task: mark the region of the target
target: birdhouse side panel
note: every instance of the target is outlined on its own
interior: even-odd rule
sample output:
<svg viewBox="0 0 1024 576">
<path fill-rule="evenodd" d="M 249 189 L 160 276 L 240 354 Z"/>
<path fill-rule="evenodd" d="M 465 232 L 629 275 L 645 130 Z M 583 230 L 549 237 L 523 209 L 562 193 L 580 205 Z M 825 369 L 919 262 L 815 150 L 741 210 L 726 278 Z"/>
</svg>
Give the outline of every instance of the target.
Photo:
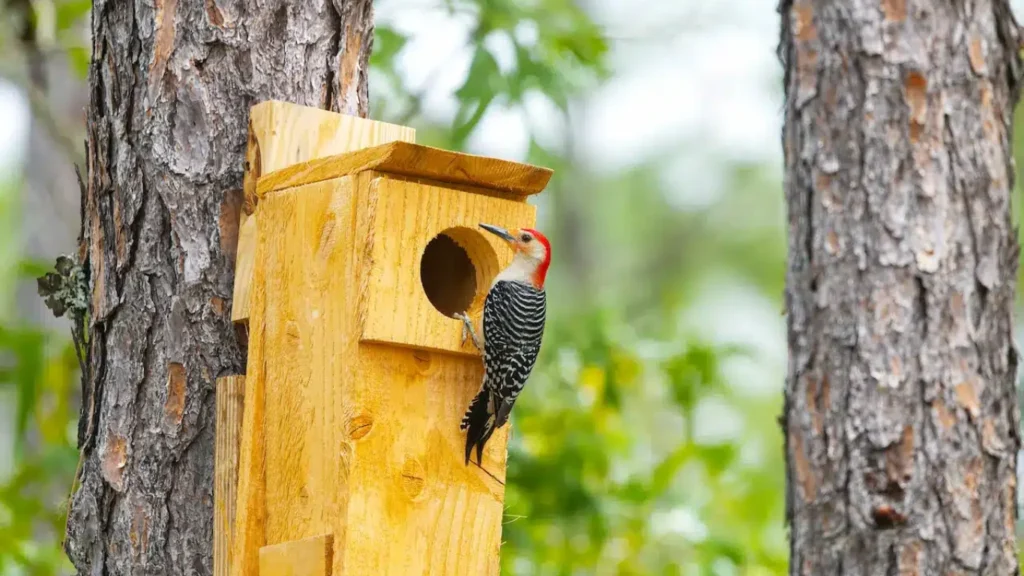
<svg viewBox="0 0 1024 576">
<path fill-rule="evenodd" d="M 531 227 L 535 222 L 536 208 L 520 201 L 476 194 L 445 187 L 380 176 L 373 179 L 368 189 L 372 235 L 367 249 L 370 255 L 365 308 L 362 312 L 362 341 L 470 355 L 478 354 L 470 341 L 462 342 L 462 324 L 451 316 L 456 312 L 467 312 L 478 321 L 484 298 L 496 274 L 510 262 L 513 254 L 504 242 L 478 227 L 482 222 L 509 228 Z"/>
</svg>

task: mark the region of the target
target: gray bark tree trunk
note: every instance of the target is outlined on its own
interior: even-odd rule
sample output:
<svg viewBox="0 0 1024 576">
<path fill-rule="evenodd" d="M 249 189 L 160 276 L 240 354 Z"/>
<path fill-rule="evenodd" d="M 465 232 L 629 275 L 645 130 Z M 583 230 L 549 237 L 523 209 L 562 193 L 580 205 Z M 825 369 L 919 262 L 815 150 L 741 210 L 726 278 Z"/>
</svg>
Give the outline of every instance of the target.
<svg viewBox="0 0 1024 576">
<path fill-rule="evenodd" d="M 278 99 L 365 116 L 368 110 L 367 69 L 373 29 L 371 0 L 156 0 L 152 2 L 95 1 L 92 16 L 93 50 L 88 113 L 87 174 L 82 202 L 83 222 L 80 250 L 90 281 L 89 353 L 80 436 L 83 464 L 71 503 L 65 548 L 80 574 L 211 574 L 212 566 L 214 419 L 215 378 L 244 372 L 244 361 L 230 317 L 236 235 L 242 196 L 242 174 L 249 108 L 261 100 Z"/>
<path fill-rule="evenodd" d="M 1012 119 L 1020 79 L 1019 34 L 1007 0 L 935 2 L 928 0 L 781 0 L 781 58 L 785 67 L 785 191 L 788 203 L 789 257 L 786 297 L 790 356 L 783 424 L 787 439 L 788 519 L 791 531 L 791 575 L 928 575 L 973 574 L 992 576 L 1018 574 L 1015 537 L 1017 453 L 1020 443 L 1015 380 L 1018 358 L 1012 339 L 1012 313 L 1018 264 L 1018 240 L 1011 222 L 1010 199 L 1014 181 L 1011 151 Z"/>
</svg>

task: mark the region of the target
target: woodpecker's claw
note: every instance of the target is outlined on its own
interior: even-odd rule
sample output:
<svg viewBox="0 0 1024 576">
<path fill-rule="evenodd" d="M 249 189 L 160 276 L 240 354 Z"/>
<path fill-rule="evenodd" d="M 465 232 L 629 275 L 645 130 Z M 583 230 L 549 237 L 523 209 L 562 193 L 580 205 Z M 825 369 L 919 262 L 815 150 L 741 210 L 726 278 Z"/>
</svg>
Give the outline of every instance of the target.
<svg viewBox="0 0 1024 576">
<path fill-rule="evenodd" d="M 472 322 L 465 313 L 456 313 L 453 317 L 462 321 L 462 330 L 461 345 L 464 345 L 467 337 L 467 334 L 472 337 L 473 344 L 478 350 L 482 351 L 483 347 L 476 333 Z"/>
<path fill-rule="evenodd" d="M 464 345 L 468 334 L 467 325 L 468 324 L 467 319 L 465 315 L 461 313 L 456 313 L 454 317 L 462 321 L 461 332 L 461 336 L 460 345 Z"/>
</svg>

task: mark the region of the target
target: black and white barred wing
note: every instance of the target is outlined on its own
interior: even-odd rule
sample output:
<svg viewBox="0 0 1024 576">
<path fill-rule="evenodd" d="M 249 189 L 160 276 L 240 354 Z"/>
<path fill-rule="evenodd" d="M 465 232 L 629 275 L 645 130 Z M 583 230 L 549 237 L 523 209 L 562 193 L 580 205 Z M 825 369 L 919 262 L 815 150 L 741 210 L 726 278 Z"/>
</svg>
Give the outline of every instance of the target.
<svg viewBox="0 0 1024 576">
<path fill-rule="evenodd" d="M 544 292 L 528 285 L 514 282 L 498 282 L 490 292 L 485 303 L 483 323 L 485 348 L 484 353 L 485 370 L 484 389 L 493 394 L 498 402 L 495 427 L 501 427 L 506 421 L 514 403 L 529 377 L 538 356 L 543 335 L 546 313 L 546 296 Z"/>
</svg>

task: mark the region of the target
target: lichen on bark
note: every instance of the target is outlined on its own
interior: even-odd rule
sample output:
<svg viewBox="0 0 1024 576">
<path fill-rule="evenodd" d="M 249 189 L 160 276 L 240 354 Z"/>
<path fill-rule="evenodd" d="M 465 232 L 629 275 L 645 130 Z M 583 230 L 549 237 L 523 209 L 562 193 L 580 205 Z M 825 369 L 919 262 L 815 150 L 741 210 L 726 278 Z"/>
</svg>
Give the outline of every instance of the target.
<svg viewBox="0 0 1024 576">
<path fill-rule="evenodd" d="M 935 2 L 924 0 L 782 0 L 780 56 L 785 69 L 786 104 L 783 137 L 789 244 L 786 302 L 790 357 L 783 419 L 788 471 L 787 517 L 791 532 L 791 574 L 963 574 L 1016 575 L 1016 460 L 1020 445 L 1012 316 L 1018 264 L 1018 238 L 1011 221 L 1010 198 L 1014 183 L 1012 160 L 1012 112 L 1018 98 L 1020 37 L 1006 0 Z"/>
</svg>

